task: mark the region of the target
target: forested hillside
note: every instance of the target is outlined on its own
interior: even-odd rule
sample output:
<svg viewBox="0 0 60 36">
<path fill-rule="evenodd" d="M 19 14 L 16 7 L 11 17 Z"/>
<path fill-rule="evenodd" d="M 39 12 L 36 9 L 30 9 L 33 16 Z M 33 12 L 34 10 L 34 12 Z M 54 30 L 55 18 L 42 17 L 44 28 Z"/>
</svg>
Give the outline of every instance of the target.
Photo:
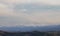
<svg viewBox="0 0 60 36">
<path fill-rule="evenodd" d="M 12 32 L 0 31 L 0 36 L 60 36 L 60 31 L 55 31 L 53 32 L 54 31 L 46 32 L 42 32 L 38 31 L 26 32 Z"/>
</svg>

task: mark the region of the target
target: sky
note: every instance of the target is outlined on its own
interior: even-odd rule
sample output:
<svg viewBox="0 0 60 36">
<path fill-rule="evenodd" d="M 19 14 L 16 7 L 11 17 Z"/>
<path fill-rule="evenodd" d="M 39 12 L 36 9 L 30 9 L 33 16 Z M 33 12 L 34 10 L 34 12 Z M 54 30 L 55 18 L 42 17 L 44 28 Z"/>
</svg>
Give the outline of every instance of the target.
<svg viewBox="0 0 60 36">
<path fill-rule="evenodd" d="M 14 26 L 42 26 L 55 25 L 60 25 L 60 0 L 0 0 L 0 26 L 9 26 L 7 27 L 11 26 L 9 27 Z"/>
</svg>

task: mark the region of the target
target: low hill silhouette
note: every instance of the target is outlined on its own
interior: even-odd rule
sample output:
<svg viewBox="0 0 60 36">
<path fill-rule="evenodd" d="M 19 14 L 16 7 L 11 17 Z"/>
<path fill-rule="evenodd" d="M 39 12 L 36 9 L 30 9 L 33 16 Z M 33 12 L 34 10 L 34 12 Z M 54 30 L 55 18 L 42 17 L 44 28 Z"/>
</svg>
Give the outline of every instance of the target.
<svg viewBox="0 0 60 36">
<path fill-rule="evenodd" d="M 1 31 L 0 29 L 0 36 L 60 36 L 60 31 L 56 31 L 44 32 L 37 31 L 27 32 L 19 32 L 21 31 L 17 32 L 13 32 Z"/>
</svg>

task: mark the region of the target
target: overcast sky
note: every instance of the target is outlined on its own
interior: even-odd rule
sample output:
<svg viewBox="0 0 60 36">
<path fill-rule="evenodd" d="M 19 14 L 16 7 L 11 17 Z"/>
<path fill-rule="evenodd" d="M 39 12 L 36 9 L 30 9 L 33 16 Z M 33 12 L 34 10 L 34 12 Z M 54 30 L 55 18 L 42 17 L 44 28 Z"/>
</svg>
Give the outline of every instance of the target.
<svg viewBox="0 0 60 36">
<path fill-rule="evenodd" d="M 23 25 L 28 26 L 40 26 L 53 25 L 59 25 L 60 23 L 60 0 L 0 0 L 0 26 L 19 26 Z"/>
</svg>

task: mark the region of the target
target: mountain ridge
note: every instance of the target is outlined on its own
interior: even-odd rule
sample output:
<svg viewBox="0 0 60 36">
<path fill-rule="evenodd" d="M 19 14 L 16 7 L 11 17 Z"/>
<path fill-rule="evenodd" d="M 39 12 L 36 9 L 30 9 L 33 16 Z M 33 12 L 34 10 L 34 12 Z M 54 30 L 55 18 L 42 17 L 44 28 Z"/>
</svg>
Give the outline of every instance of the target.
<svg viewBox="0 0 60 36">
<path fill-rule="evenodd" d="M 26 31 L 60 31 L 60 25 L 53 25 L 51 26 L 40 26 L 42 27 L 38 26 L 35 27 L 31 26 L 28 27 L 26 26 L 14 27 L 0 27 L 0 30 L 9 31 L 14 31 L 12 32 L 20 31 L 24 32 L 23 31 L 25 32 Z"/>
</svg>

